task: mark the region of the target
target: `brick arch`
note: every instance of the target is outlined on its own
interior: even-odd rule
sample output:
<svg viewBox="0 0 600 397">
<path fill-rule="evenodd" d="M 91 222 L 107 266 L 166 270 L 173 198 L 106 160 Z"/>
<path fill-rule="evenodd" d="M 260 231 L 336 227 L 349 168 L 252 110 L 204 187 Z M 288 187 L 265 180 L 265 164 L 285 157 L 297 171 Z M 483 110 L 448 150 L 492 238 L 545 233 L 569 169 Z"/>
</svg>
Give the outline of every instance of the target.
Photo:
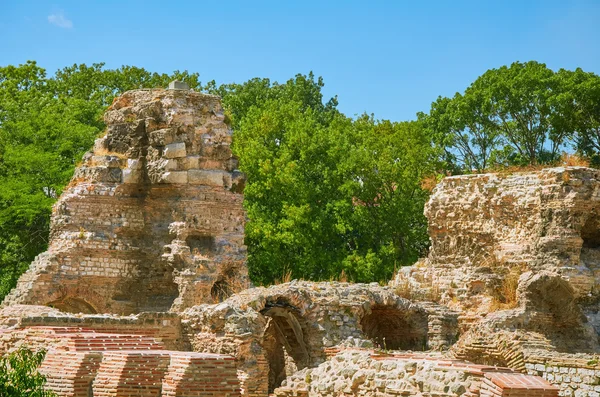
<svg viewBox="0 0 600 397">
<path fill-rule="evenodd" d="M 63 299 L 51 302 L 46 305 L 57 309 L 65 313 L 72 313 L 95 314 L 99 312 L 90 304 L 84 300 L 74 297 L 65 297 Z"/>
<path fill-rule="evenodd" d="M 107 312 L 107 309 L 104 304 L 104 299 L 89 289 L 74 287 L 70 288 L 61 285 L 55 292 L 50 295 L 44 305 L 55 308 L 63 312 L 70 313 L 75 313 L 94 314 Z"/>
<path fill-rule="evenodd" d="M 300 370 L 311 365 L 311 359 L 310 350 L 307 341 L 306 322 L 298 309 L 283 298 L 279 298 L 275 301 L 267 302 L 261 314 L 267 318 L 267 324 L 262 343 L 269 367 L 268 386 L 269 394 L 281 385 L 282 381 L 293 372 Z"/>
</svg>

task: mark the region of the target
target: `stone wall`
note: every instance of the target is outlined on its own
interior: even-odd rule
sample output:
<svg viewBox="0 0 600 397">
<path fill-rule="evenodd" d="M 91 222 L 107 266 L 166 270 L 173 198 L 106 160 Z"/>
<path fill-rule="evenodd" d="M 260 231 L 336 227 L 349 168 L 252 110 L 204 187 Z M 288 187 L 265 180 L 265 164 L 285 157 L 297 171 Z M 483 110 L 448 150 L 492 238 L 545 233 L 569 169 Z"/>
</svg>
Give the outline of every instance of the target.
<svg viewBox="0 0 600 397">
<path fill-rule="evenodd" d="M 518 289 L 518 308 L 491 313 L 464 334 L 451 350 L 454 357 L 482 364 L 507 366 L 524 373 L 541 376 L 549 382 L 559 387 L 563 396 L 575 396 L 579 397 L 596 396 L 600 377 L 595 376 L 600 367 L 596 356 L 600 351 L 597 334 L 576 303 L 574 290 L 567 281 L 557 274 L 543 271 L 538 273 L 526 273 L 521 276 Z"/>
<path fill-rule="evenodd" d="M 296 371 L 317 366 L 325 361 L 329 350 L 339 345 L 356 346 L 378 346 L 383 349 L 407 349 L 420 351 L 428 349 L 442 349 L 451 345 L 457 337 L 457 314 L 434 304 L 415 304 L 396 295 L 392 289 L 374 284 L 358 284 L 327 282 L 318 283 L 295 281 L 267 288 L 256 288 L 243 291 L 216 305 L 200 305 L 187 310 L 182 315 L 182 324 L 194 350 L 232 355 L 236 357 L 244 395 L 251 396 L 263 396 L 274 390 L 282 380 Z"/>
<path fill-rule="evenodd" d="M 190 91 L 153 89 L 130 91 L 117 98 L 105 114 L 106 136 L 97 140 L 93 150 L 85 155 L 72 180 L 53 209 L 49 249 L 34 261 L 4 302 L 4 306 L 19 303 L 51 306 L 67 312 L 131 314 L 146 311 L 181 310 L 199 303 L 218 301 L 248 284 L 243 241 L 245 214 L 242 207 L 243 175 L 236 170 L 237 161 L 231 154 L 231 131 L 225 123 L 219 98 Z"/>
<path fill-rule="evenodd" d="M 346 350 L 336 355 L 329 361 L 316 368 L 306 369 L 291 376 L 275 392 L 275 396 L 378 396 L 382 397 L 403 396 L 504 396 L 533 397 L 540 396 L 549 397 L 558 396 L 558 388 L 536 376 L 524 375 L 504 368 L 476 365 L 469 363 L 446 359 L 438 354 L 379 354 L 366 350 Z"/>
<path fill-rule="evenodd" d="M 79 341 L 84 344 L 89 337 L 93 343 L 93 334 L 111 335 L 116 334 L 133 334 L 153 340 L 158 339 L 165 348 L 173 350 L 189 350 L 189 345 L 181 330 L 181 321 L 178 315 L 173 313 L 143 313 L 127 316 L 105 315 L 88 315 L 64 313 L 50 307 L 27 305 L 14 305 L 0 310 L 0 353 L 13 349 L 21 344 L 25 344 L 33 348 L 55 348 L 57 344 L 69 344 L 73 339 L 73 329 L 87 334 Z"/>
<path fill-rule="evenodd" d="M 491 298 L 502 298 L 504 283 L 507 278 L 517 280 L 520 274 L 529 270 L 538 271 L 545 270 L 558 273 L 571 284 L 581 304 L 596 303 L 600 292 L 600 199 L 600 171 L 582 167 L 559 167 L 524 173 L 486 174 L 447 177 L 435 188 L 425 208 L 431 244 L 428 257 L 411 267 L 401 269 L 392 284 L 396 286 L 408 285 L 418 292 L 439 290 L 444 303 L 454 302 L 454 306 L 465 313 L 490 310 Z M 598 312 L 590 306 L 590 319 Z"/>
<path fill-rule="evenodd" d="M 123 317 L 112 315 L 82 315 L 66 314 L 45 306 L 15 305 L 0 311 L 0 355 L 24 345 L 33 350 L 45 349 L 48 353 L 39 371 L 47 378 L 46 388 L 54 391 L 61 397 L 128 397 L 134 395 L 140 397 L 210 396 L 217 397 L 232 397 L 241 395 L 235 360 L 232 356 L 172 350 L 171 349 L 191 350 L 182 339 L 181 324 L 177 315 L 169 313 L 147 313 Z"/>
</svg>

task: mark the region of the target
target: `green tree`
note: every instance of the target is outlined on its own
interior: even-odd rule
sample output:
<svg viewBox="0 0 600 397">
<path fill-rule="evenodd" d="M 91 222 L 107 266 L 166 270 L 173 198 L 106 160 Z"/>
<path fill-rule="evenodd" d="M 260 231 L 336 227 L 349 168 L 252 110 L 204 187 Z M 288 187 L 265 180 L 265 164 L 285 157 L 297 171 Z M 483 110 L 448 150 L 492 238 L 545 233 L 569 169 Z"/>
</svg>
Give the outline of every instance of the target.
<svg viewBox="0 0 600 397">
<path fill-rule="evenodd" d="M 506 165 L 545 164 L 555 162 L 578 128 L 582 131 L 582 148 L 590 135 L 589 123 L 583 127 L 581 116 L 584 108 L 593 113 L 593 91 L 574 81 L 582 75 L 574 77 L 567 72 L 556 73 L 541 63 L 532 61 L 525 63 L 516 62 L 509 66 L 488 70 L 471 84 L 462 95 L 457 93 L 452 99 L 440 97 L 432 106 L 428 115 L 420 115 L 437 144 L 445 148 L 448 159 L 457 163 L 458 167 L 469 172 L 473 170 L 482 171 L 491 166 L 502 164 Z M 574 85 L 587 92 L 589 103 L 584 100 L 586 96 L 573 90 Z M 594 117 L 586 119 L 593 125 Z"/>
<path fill-rule="evenodd" d="M 453 98 L 439 97 L 432 105 L 429 115 L 422 113 L 418 114 L 419 119 L 430 133 L 435 144 L 444 149 L 446 163 L 451 164 L 456 164 L 467 172 L 473 171 L 482 172 L 490 166 L 490 161 L 502 141 L 502 137 L 497 127 L 491 119 L 491 102 L 487 100 L 482 92 L 470 86 L 463 95 L 457 93 Z"/>
<path fill-rule="evenodd" d="M 573 131 L 575 126 L 571 120 L 565 119 L 556 106 L 556 96 L 560 94 L 564 88 L 556 77 L 554 72 L 541 63 L 531 61 L 526 63 L 515 62 L 509 67 L 504 66 L 498 69 L 489 70 L 474 82 L 472 86 L 474 90 L 483 92 L 485 97 L 492 105 L 492 111 L 491 115 L 497 127 L 518 155 L 516 161 L 528 164 L 547 163 L 557 160 L 559 154 L 566 139 Z M 548 141 L 551 146 L 545 147 Z"/>
<path fill-rule="evenodd" d="M 285 84 L 270 84 L 265 80 L 254 80 L 224 93 L 224 102 L 236 124 L 234 150 L 240 159 L 240 166 L 249 179 L 245 191 L 245 203 L 249 219 L 246 229 L 250 273 L 255 283 L 268 284 L 289 271 L 296 278 L 320 280 L 338 277 L 342 271 L 353 281 L 383 280 L 390 277 L 395 267 L 414 261 L 427 245 L 426 223 L 422 213 L 427 194 L 420 186 L 421 178 L 433 172 L 436 153 L 430 143 L 431 138 L 424 132 L 419 123 L 401 123 L 379 122 L 365 115 L 355 122 L 335 110 L 335 98 L 323 104 L 321 92 L 322 81 L 311 76 L 296 76 Z"/>
<path fill-rule="evenodd" d="M 34 352 L 22 346 L 16 351 L 0 357 L 0 396 L 9 397 L 55 397 L 56 393 L 43 389 L 47 379 L 37 371 L 45 356 L 45 350 Z"/>
<path fill-rule="evenodd" d="M 558 71 L 557 76 L 564 88 L 556 100 L 557 105 L 566 119 L 574 120 L 575 126 L 574 142 L 576 150 L 582 155 L 591 158 L 595 165 L 600 165 L 600 76 L 593 73 L 585 72 L 579 68 L 574 71 L 570 71 L 562 69 Z"/>
<path fill-rule="evenodd" d="M 324 85 L 322 77 L 316 79 L 311 71 L 308 75 L 297 74 L 293 79 L 289 79 L 285 84 L 273 83 L 267 78 L 254 78 L 242 84 L 233 83 L 217 86 L 213 80 L 203 88 L 209 93 L 220 96 L 229 115 L 232 128 L 237 131 L 239 124 L 252 107 L 262 106 L 269 100 L 288 102 L 293 101 L 302 104 L 302 109 L 313 108 L 320 117 L 330 117 L 335 113 L 338 102 L 336 97 L 329 99 L 324 105 L 321 90 Z"/>
<path fill-rule="evenodd" d="M 245 206 L 248 212 L 249 221 L 246 226 L 246 238 L 249 251 L 249 262 L 251 277 L 260 283 L 269 283 L 287 271 L 292 271 L 294 276 L 312 279 L 321 279 L 329 276 L 330 264 L 338 262 L 342 259 L 338 249 L 343 237 L 335 231 L 336 211 L 340 205 L 335 194 L 341 178 L 335 171 L 335 160 L 341 161 L 347 140 L 338 140 L 334 130 L 319 122 L 316 111 L 311 108 L 304 109 L 301 103 L 272 100 L 264 103 L 260 108 L 253 106 L 242 120 L 236 133 L 234 150 L 239 157 L 241 169 L 247 174 L 248 180 L 245 190 Z"/>
<path fill-rule="evenodd" d="M 440 153 L 431 145 L 431 137 L 419 122 L 404 122 L 376 121 L 371 117 L 363 116 L 354 122 L 353 144 L 348 152 L 342 165 L 351 171 L 345 181 L 344 186 L 353 203 L 350 213 L 349 231 L 345 245 L 348 249 L 342 269 L 355 280 L 366 281 L 389 279 L 396 267 L 413 263 L 420 257 L 424 255 L 429 244 L 426 219 L 423 214 L 423 207 L 430 194 L 420 186 L 424 179 L 434 175 L 441 165 L 438 160 Z"/>
</svg>

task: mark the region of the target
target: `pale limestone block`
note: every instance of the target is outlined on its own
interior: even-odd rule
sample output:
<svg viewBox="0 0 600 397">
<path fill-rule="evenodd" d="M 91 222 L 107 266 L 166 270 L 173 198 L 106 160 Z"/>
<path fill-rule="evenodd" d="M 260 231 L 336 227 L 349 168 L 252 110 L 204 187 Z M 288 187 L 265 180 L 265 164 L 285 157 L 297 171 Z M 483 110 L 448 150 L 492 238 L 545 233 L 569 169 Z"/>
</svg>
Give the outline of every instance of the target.
<svg viewBox="0 0 600 397">
<path fill-rule="evenodd" d="M 164 173 L 161 179 L 162 183 L 180 184 L 184 184 L 188 183 L 188 173 L 185 171 L 170 171 Z"/>
<path fill-rule="evenodd" d="M 177 160 L 173 159 L 169 159 L 165 164 L 165 165 L 164 169 L 170 171 L 179 169 Z"/>
<path fill-rule="evenodd" d="M 187 170 L 200 168 L 199 165 L 200 160 L 200 156 L 196 155 L 190 155 L 192 156 L 187 156 L 183 158 L 179 159 L 180 164 L 182 169 Z"/>
<path fill-rule="evenodd" d="M 142 168 L 142 162 L 138 159 L 128 159 L 127 162 L 127 168 L 134 170 L 138 170 Z"/>
<path fill-rule="evenodd" d="M 227 172 L 220 170 L 194 170 L 188 170 L 188 175 L 189 183 L 192 184 L 221 187 L 227 187 L 231 186 L 231 174 Z"/>
<path fill-rule="evenodd" d="M 142 174 L 141 170 L 137 169 L 133 169 L 127 168 L 128 169 L 123 169 L 122 176 L 122 182 L 125 183 L 140 183 L 142 180 Z"/>
<path fill-rule="evenodd" d="M 165 146 L 164 155 L 164 157 L 169 158 L 176 158 L 185 157 L 186 155 L 186 150 L 185 143 L 181 142 L 176 142 L 178 143 L 172 143 Z"/>
</svg>

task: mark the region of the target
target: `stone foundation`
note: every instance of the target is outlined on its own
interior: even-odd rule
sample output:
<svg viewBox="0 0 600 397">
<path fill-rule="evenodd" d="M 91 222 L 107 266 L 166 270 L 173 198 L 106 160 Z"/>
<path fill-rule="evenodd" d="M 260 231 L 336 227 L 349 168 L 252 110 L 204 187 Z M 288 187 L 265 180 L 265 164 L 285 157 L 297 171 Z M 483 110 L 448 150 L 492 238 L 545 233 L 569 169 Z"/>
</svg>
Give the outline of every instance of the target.
<svg viewBox="0 0 600 397">
<path fill-rule="evenodd" d="M 522 374 L 509 369 L 479 365 L 447 359 L 439 355 L 431 354 L 380 354 L 366 350 L 345 350 L 332 357 L 330 361 L 322 364 L 318 367 L 298 372 L 287 379 L 282 386 L 275 391 L 275 395 L 283 397 L 292 396 L 372 396 L 389 397 L 401 395 L 406 396 L 456 396 L 481 397 L 504 396 L 533 397 L 539 396 L 550 397 L 558 397 L 558 388 L 551 385 L 540 377 Z"/>
<path fill-rule="evenodd" d="M 415 304 L 396 295 L 391 288 L 382 287 L 377 284 L 357 284 L 328 282 L 318 283 L 294 281 L 290 283 L 264 288 L 250 289 L 237 294 L 217 305 L 202 305 L 189 309 L 182 314 L 182 324 L 194 350 L 234 355 L 237 359 L 239 372 L 242 376 L 242 389 L 247 390 L 249 396 L 264 396 L 280 385 L 281 381 L 298 370 L 314 367 L 327 360 L 328 351 L 338 345 L 357 346 L 374 346 L 417 350 L 442 349 L 454 343 L 457 333 L 457 314 L 434 304 Z"/>
</svg>

